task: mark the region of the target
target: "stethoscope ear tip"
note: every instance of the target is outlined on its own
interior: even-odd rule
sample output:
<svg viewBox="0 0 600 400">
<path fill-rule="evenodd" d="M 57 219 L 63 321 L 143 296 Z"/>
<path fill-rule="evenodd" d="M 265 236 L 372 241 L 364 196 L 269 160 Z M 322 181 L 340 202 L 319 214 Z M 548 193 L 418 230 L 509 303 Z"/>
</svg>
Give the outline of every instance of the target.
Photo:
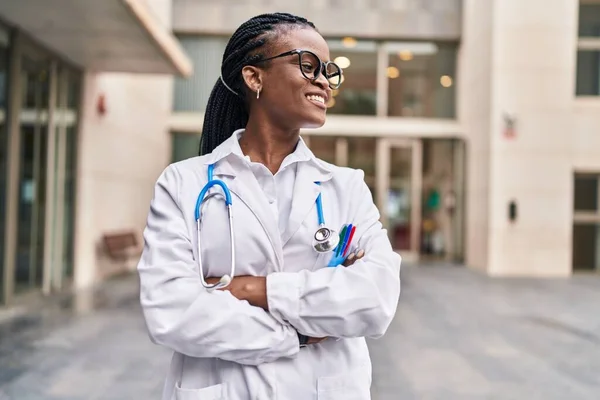
<svg viewBox="0 0 600 400">
<path fill-rule="evenodd" d="M 231 282 L 232 278 L 228 275 L 223 275 L 225 276 L 222 276 L 219 282 L 220 282 L 220 284 L 224 286 L 228 286 Z"/>
</svg>

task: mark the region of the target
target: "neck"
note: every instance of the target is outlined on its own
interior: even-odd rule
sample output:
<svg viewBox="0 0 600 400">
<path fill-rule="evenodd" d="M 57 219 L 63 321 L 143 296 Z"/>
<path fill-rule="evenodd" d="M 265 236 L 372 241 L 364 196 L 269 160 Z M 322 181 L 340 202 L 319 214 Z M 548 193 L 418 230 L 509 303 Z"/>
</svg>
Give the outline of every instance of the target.
<svg viewBox="0 0 600 400">
<path fill-rule="evenodd" d="M 263 164 L 274 174 L 278 171 L 285 157 L 294 152 L 299 139 L 299 130 L 286 130 L 265 122 L 264 118 L 259 119 L 250 117 L 244 133 L 239 141 L 243 154 L 249 156 L 253 162 L 259 162 Z"/>
</svg>

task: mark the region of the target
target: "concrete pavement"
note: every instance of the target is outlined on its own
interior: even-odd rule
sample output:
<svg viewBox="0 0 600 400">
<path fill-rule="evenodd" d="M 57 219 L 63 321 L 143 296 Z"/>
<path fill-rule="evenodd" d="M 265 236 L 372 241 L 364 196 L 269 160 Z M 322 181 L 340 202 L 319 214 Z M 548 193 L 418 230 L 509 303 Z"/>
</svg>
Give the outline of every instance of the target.
<svg viewBox="0 0 600 400">
<path fill-rule="evenodd" d="M 369 342 L 373 361 L 373 400 L 418 399 L 600 399 L 600 275 L 581 275 L 565 280 L 490 279 L 461 267 L 431 266 L 402 267 L 403 290 L 396 317 L 384 339 Z M 137 278 L 131 277 L 111 282 L 95 293 L 41 304 L 16 317 L 0 319 L 0 399 L 35 400 L 158 399 L 170 356 L 167 351 L 152 344 L 146 334 L 137 299 Z"/>
</svg>

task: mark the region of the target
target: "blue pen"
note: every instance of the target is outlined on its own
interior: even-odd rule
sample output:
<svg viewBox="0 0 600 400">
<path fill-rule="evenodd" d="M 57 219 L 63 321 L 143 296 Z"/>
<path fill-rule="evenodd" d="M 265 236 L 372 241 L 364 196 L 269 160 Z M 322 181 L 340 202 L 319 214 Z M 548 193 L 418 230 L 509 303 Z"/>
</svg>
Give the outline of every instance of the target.
<svg viewBox="0 0 600 400">
<path fill-rule="evenodd" d="M 355 228 L 352 224 L 348 224 L 343 227 L 340 236 L 340 242 L 336 248 L 333 252 L 332 257 L 327 267 L 336 267 L 342 264 L 345 260 L 348 247 L 354 234 Z"/>
<path fill-rule="evenodd" d="M 344 254 L 353 226 L 352 224 L 349 224 L 346 228 L 344 237 L 342 242 L 338 248 L 335 256 L 339 256 Z"/>
</svg>

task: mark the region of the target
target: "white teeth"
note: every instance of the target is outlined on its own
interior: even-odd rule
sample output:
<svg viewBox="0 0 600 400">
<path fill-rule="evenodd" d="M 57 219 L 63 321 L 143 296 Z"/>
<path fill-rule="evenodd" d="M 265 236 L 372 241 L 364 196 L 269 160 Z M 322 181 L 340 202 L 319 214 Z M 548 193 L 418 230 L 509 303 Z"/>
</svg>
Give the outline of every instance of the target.
<svg viewBox="0 0 600 400">
<path fill-rule="evenodd" d="M 324 98 L 320 96 L 316 95 L 307 95 L 306 97 L 310 100 L 317 101 L 323 104 L 325 103 Z"/>
</svg>

